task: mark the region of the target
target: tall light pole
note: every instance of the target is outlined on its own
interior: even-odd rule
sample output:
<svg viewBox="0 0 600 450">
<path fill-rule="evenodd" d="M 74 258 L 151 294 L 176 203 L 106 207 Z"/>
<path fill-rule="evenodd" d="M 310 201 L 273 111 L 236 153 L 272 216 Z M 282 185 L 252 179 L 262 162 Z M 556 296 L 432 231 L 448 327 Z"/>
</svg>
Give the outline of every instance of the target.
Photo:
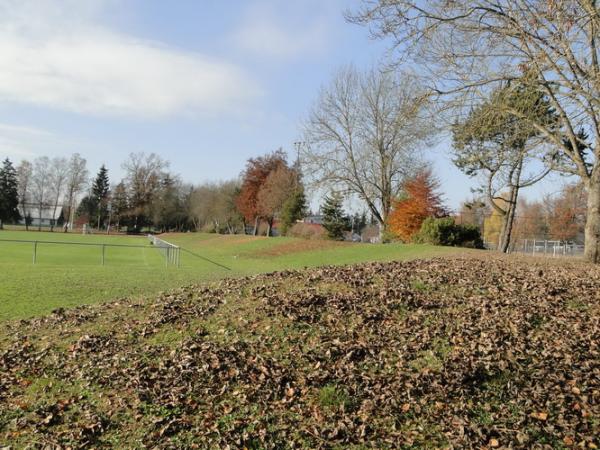
<svg viewBox="0 0 600 450">
<path fill-rule="evenodd" d="M 100 228 L 101 210 L 102 206 L 101 201 L 102 203 L 102 198 L 99 194 L 98 199 L 98 214 L 97 229 L 99 232 Z"/>
<path fill-rule="evenodd" d="M 109 200 L 107 207 L 108 213 L 109 213 L 108 220 L 107 230 L 107 234 L 110 234 L 111 219 L 112 213 L 112 202 Z"/>
<path fill-rule="evenodd" d="M 298 142 L 294 142 L 293 144 L 296 150 L 297 156 L 296 163 L 298 166 L 299 168 L 300 164 L 300 151 L 302 146 L 306 144 L 305 142 L 301 141 L 296 141 Z"/>
</svg>

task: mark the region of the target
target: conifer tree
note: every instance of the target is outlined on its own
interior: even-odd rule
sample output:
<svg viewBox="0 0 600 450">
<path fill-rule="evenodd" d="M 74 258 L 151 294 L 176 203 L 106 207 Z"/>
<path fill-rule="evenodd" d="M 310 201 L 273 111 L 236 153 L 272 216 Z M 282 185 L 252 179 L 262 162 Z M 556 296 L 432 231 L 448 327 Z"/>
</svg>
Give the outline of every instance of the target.
<svg viewBox="0 0 600 450">
<path fill-rule="evenodd" d="M 107 216 L 108 212 L 108 204 L 110 187 L 109 183 L 108 170 L 104 165 L 102 165 L 92 185 L 92 201 L 95 206 L 95 219 L 97 220 L 96 225 L 99 230 Z"/>
<path fill-rule="evenodd" d="M 283 205 L 281 213 L 281 231 L 283 235 L 287 234 L 288 230 L 292 227 L 295 222 L 303 218 L 306 212 L 306 198 L 303 186 L 300 184 L 288 198 Z"/>
<path fill-rule="evenodd" d="M 7 157 L 3 162 L 2 166 L 0 169 L 0 229 L 2 229 L 5 222 L 17 222 L 21 217 L 18 208 L 19 203 L 17 174 L 15 169 L 10 160 Z"/>
<path fill-rule="evenodd" d="M 324 217 L 323 226 L 327 232 L 328 238 L 336 240 L 343 240 L 344 234 L 345 231 L 349 230 L 349 221 L 343 210 L 342 199 L 341 195 L 338 193 L 334 193 L 325 197 L 321 210 Z"/>
</svg>

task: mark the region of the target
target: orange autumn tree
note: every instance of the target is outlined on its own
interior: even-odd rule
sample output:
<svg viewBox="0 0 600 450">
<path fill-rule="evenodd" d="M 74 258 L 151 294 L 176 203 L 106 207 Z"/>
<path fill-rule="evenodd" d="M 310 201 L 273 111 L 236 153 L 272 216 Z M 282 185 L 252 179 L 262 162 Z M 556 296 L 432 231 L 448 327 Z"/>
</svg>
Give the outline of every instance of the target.
<svg viewBox="0 0 600 450">
<path fill-rule="evenodd" d="M 582 183 L 576 183 L 564 187 L 557 198 L 551 199 L 546 199 L 546 205 L 548 212 L 548 232 L 551 239 L 563 241 L 571 241 L 583 236 L 586 212 L 586 192 Z"/>
<path fill-rule="evenodd" d="M 388 227 L 390 231 L 404 241 L 409 242 L 419 231 L 424 220 L 429 217 L 435 217 L 437 218 L 447 216 L 447 212 L 443 204 L 441 196 L 439 192 L 439 182 L 433 175 L 431 169 L 423 169 L 412 178 L 406 181 L 403 186 L 404 196 L 396 200 L 393 205 L 393 209 L 388 219 Z"/>
</svg>

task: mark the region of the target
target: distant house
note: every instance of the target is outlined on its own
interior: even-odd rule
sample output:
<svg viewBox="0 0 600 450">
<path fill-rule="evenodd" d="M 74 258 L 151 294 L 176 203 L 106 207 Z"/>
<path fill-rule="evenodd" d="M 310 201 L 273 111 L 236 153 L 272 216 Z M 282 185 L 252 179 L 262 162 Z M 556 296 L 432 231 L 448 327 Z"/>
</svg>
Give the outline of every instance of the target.
<svg viewBox="0 0 600 450">
<path fill-rule="evenodd" d="M 53 206 L 45 206 L 40 209 L 38 205 L 27 205 L 24 209 L 22 204 L 18 207 L 21 217 L 20 224 L 25 225 L 27 216 L 31 217 L 30 227 L 51 227 L 53 224 L 56 225 L 56 221 L 61 217 L 62 210 L 62 206 L 58 205 L 55 211 Z"/>
<path fill-rule="evenodd" d="M 319 214 L 315 214 L 317 215 L 310 215 L 305 217 L 302 221 L 303 223 L 308 224 L 322 225 L 324 221 L 324 216 Z"/>
</svg>

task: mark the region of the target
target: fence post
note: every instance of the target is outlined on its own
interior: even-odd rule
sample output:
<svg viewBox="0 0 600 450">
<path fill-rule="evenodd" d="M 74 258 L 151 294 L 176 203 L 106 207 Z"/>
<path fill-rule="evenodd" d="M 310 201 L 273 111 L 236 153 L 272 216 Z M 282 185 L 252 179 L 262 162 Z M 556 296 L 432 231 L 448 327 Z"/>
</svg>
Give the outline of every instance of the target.
<svg viewBox="0 0 600 450">
<path fill-rule="evenodd" d="M 36 241 L 34 241 L 33 259 L 33 264 L 36 264 L 37 254 L 37 246 L 38 242 Z"/>
</svg>

